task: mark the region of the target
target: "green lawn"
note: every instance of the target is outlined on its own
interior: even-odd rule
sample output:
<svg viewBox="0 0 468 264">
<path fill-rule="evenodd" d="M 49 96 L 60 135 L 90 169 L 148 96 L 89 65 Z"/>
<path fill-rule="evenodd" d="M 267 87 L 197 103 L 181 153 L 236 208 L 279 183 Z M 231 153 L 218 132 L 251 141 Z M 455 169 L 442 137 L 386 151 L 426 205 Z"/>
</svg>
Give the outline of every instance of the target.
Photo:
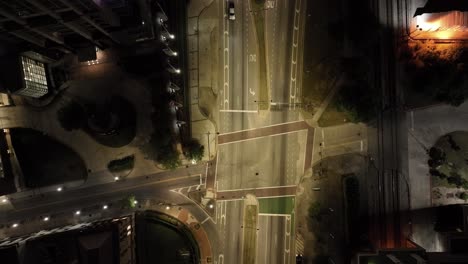
<svg viewBox="0 0 468 264">
<path fill-rule="evenodd" d="M 295 203 L 295 198 L 293 197 L 276 197 L 274 198 L 260 198 L 258 199 L 259 203 L 259 213 L 270 214 L 292 214 L 294 213 Z"/>
</svg>

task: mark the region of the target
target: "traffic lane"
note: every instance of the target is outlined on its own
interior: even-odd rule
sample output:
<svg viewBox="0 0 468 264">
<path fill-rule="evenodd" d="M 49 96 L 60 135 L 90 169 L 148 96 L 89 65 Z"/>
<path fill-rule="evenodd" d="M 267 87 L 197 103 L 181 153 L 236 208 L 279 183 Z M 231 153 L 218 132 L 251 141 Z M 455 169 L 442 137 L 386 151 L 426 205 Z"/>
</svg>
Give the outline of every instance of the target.
<svg viewBox="0 0 468 264">
<path fill-rule="evenodd" d="M 273 136 L 224 145 L 219 145 L 219 153 L 217 183 L 218 191 L 238 189 L 295 185 L 303 174 L 306 144 L 307 130 L 303 130 L 293 133 Z"/>
<path fill-rule="evenodd" d="M 199 183 L 199 175 L 188 176 L 180 177 L 176 179 L 168 181 L 154 181 L 138 185 L 121 183 L 117 182 L 113 184 L 107 184 L 103 186 L 98 186 L 98 188 L 89 188 L 74 190 L 73 193 L 65 192 L 46 197 L 44 200 L 38 199 L 34 202 L 29 200 L 18 203 L 14 202 L 15 207 L 20 208 L 4 214 L 0 217 L 0 221 L 6 222 L 47 214 L 68 211 L 72 212 L 81 208 L 100 204 L 103 205 L 109 201 L 113 201 L 124 198 L 129 195 L 133 195 L 137 196 L 147 194 L 157 197 L 160 193 L 163 199 L 162 194 L 168 195 L 166 190 Z"/>
<path fill-rule="evenodd" d="M 256 103 L 258 100 L 258 70 L 259 72 L 257 61 L 257 41 L 256 37 L 254 21 L 252 15 L 250 11 L 250 6 L 247 2 L 244 6 L 244 34 L 243 38 L 244 46 L 244 57 L 245 65 L 244 63 L 245 72 L 244 76 L 245 88 L 248 93 L 245 93 L 244 102 L 244 109 L 251 110 L 258 110 L 258 104 Z"/>
<path fill-rule="evenodd" d="M 292 35 L 293 16 L 294 6 L 294 1 L 277 1 L 277 5 L 274 9 L 267 11 L 267 15 L 270 13 L 276 13 L 276 16 L 269 16 L 276 20 L 272 22 L 274 26 L 274 34 L 267 35 L 268 42 L 273 42 L 277 44 L 270 45 L 274 48 L 267 51 L 268 60 L 272 60 L 271 64 L 273 67 L 270 73 L 272 87 L 271 87 L 271 99 L 275 102 L 289 103 L 291 72 Z"/>
<path fill-rule="evenodd" d="M 235 201 L 225 201 L 217 202 L 216 222 L 216 226 L 219 233 L 218 260 L 221 258 L 225 261 L 218 263 L 234 264 L 241 263 L 242 249 L 242 235 L 241 228 L 243 216 L 243 200 L 237 200 Z M 219 257 L 220 254 L 223 257 Z"/>
<path fill-rule="evenodd" d="M 286 216 L 259 215 L 258 219 L 259 219 L 258 243 L 257 250 L 257 263 L 289 263 L 285 253 L 286 249 L 286 240 L 290 238 L 286 237 Z"/>
<path fill-rule="evenodd" d="M 235 20 L 229 20 L 229 56 L 230 92 L 230 105 L 229 109 L 241 110 L 243 103 L 244 88 L 243 79 L 244 51 L 243 20 L 243 1 L 236 0 L 234 1 L 236 18 Z"/>
<path fill-rule="evenodd" d="M 115 185 L 116 181 L 90 186 L 83 185 L 79 187 L 68 189 L 64 188 L 61 192 L 54 191 L 48 192 L 42 192 L 40 188 L 34 189 L 30 191 L 21 192 L 9 195 L 9 199 L 20 207 L 17 208 L 21 210 L 21 205 L 25 203 L 29 205 L 36 202 L 45 201 L 55 201 L 59 195 L 65 193 L 69 196 L 73 196 L 75 192 L 81 192 L 78 190 L 84 189 L 91 190 L 95 188 L 98 190 L 108 185 Z M 175 170 L 171 170 L 159 172 L 142 176 L 123 179 L 117 182 L 120 185 L 139 185 L 162 181 L 188 175 L 193 175 L 204 174 L 206 170 L 206 164 L 198 164 L 183 168 L 179 168 Z"/>
</svg>

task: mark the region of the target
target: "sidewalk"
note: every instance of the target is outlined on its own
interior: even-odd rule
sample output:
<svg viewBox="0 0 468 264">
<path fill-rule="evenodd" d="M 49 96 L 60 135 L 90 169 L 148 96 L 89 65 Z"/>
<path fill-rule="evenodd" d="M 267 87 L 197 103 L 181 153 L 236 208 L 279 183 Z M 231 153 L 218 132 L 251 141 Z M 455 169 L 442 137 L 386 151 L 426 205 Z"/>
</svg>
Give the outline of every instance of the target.
<svg viewBox="0 0 468 264">
<path fill-rule="evenodd" d="M 211 120 L 216 120 L 217 108 L 216 102 L 217 92 L 217 76 L 216 72 L 218 60 L 217 53 L 212 51 L 218 48 L 217 31 L 217 22 L 218 1 L 210 0 L 199 0 L 197 1 L 191 1 L 188 6 L 187 34 L 189 79 L 191 116 L 190 115 L 192 133 L 192 137 L 198 140 L 205 148 L 204 161 L 211 160 L 215 157 L 217 148 L 216 126 Z"/>
</svg>

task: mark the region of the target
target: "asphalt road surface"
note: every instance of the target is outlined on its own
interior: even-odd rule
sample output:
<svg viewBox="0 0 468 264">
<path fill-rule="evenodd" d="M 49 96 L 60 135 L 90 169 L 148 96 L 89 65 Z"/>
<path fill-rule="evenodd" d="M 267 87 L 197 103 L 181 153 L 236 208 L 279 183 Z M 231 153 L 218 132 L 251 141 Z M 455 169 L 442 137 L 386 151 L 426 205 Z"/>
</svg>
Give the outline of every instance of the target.
<svg viewBox="0 0 468 264">
<path fill-rule="evenodd" d="M 209 216 L 199 207 L 182 196 L 169 190 L 192 185 L 197 185 L 200 181 L 200 175 L 204 175 L 206 168 L 205 164 L 190 167 L 142 177 L 128 179 L 128 180 L 82 188 L 46 193 L 29 197 L 25 197 L 11 200 L 14 209 L 10 207 L 3 209 L 0 218 L 0 224 L 4 225 L 0 231 L 5 237 L 22 235 L 34 232 L 42 229 L 43 223 L 40 216 L 46 215 L 53 216 L 58 219 L 64 215 L 71 216 L 64 218 L 66 222 L 61 225 L 73 223 L 74 221 L 73 213 L 77 210 L 83 210 L 83 215 L 90 213 L 95 214 L 102 214 L 102 217 L 112 217 L 112 204 L 105 213 L 100 210 L 100 207 L 112 201 L 114 202 L 124 198 L 129 195 L 135 195 L 137 200 L 151 199 L 174 205 L 180 205 L 187 209 L 200 221 L 204 220 Z M 216 231 L 213 221 L 205 221 L 204 226 L 210 238 L 216 238 Z M 22 223 L 21 228 L 13 229 L 8 227 L 13 223 Z M 84 208 L 98 208 L 94 211 L 85 212 Z M 114 213 L 119 216 L 118 209 Z"/>
<path fill-rule="evenodd" d="M 269 263 L 273 264 L 278 263 L 291 263 L 290 253 L 286 251 L 287 244 L 291 241 L 289 236 L 287 236 L 287 223 L 286 216 L 278 215 L 259 215 L 259 224 L 257 254 L 257 263 Z"/>
<path fill-rule="evenodd" d="M 227 2 L 223 0 L 219 13 L 220 37 L 222 45 L 220 55 L 221 66 L 220 89 L 218 98 L 219 118 L 218 122 L 219 140 L 214 187 L 217 191 L 244 190 L 276 186 L 288 186 L 296 184 L 304 172 L 306 160 L 310 163 L 311 155 L 306 155 L 306 151 L 312 152 L 312 142 L 308 143 L 308 137 L 313 137 L 313 131 L 309 128 L 292 128 L 299 119 L 299 112 L 294 110 L 297 100 L 294 96 L 299 93 L 300 83 L 296 83 L 297 75 L 301 68 L 298 56 L 300 48 L 298 35 L 302 30 L 299 19 L 306 1 L 282 0 L 266 1 L 264 9 L 259 11 L 264 13 L 265 21 L 266 64 L 267 88 L 269 95 L 269 102 L 259 102 L 260 55 L 253 15 L 249 1 L 233 0 L 235 6 L 236 20 L 231 22 L 225 15 L 227 10 Z M 217 259 L 219 263 L 241 263 L 239 257 L 243 255 L 243 239 L 239 229 L 242 224 L 242 199 L 232 201 L 218 201 L 217 208 L 221 211 L 216 220 L 220 238 L 220 245 Z M 258 234 L 257 263 L 287 263 L 293 259 L 292 255 L 284 255 L 284 250 L 278 250 L 278 255 L 265 256 L 265 251 L 272 251 L 283 246 L 280 237 L 276 240 L 263 240 L 266 233 L 282 237 L 286 232 L 280 216 L 271 218 L 262 216 L 260 226 L 264 224 L 266 229 L 260 228 Z M 290 128 L 286 133 L 282 128 L 271 128 L 274 132 L 267 135 L 262 134 L 267 127 L 283 123 Z M 270 110 L 259 110 L 259 104 L 270 104 Z M 245 130 L 250 131 L 236 135 L 228 133 Z"/>
</svg>

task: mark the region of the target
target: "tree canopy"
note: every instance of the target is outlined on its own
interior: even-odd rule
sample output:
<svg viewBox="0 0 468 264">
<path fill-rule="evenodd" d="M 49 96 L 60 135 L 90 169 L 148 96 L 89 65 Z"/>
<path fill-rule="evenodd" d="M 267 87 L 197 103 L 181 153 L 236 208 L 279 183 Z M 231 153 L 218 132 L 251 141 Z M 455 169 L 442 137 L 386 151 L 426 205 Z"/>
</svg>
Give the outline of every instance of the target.
<svg viewBox="0 0 468 264">
<path fill-rule="evenodd" d="M 200 144 L 198 140 L 194 139 L 193 139 L 186 143 L 184 147 L 186 157 L 191 160 L 199 161 L 203 158 L 204 154 L 204 146 Z"/>
</svg>

